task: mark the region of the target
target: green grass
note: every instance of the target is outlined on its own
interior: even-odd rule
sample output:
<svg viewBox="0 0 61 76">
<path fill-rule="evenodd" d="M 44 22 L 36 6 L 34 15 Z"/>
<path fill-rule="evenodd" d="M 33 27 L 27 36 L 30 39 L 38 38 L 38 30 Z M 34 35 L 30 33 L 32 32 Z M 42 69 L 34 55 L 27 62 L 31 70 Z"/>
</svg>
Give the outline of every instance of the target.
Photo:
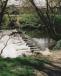
<svg viewBox="0 0 61 76">
<path fill-rule="evenodd" d="M 20 58 L 11 59 L 7 58 L 7 59 L 0 58 L 0 76 L 35 76 L 34 71 L 35 69 L 40 70 L 44 70 L 41 68 L 43 68 L 45 63 L 48 64 L 49 64 L 48 60 L 44 59 L 40 59 L 40 60 L 35 58 L 29 57 L 18 57 Z"/>
<path fill-rule="evenodd" d="M 30 66 L 23 65 L 20 60 L 22 60 L 20 58 L 12 59 L 7 58 L 7 59 L 0 58 L 0 76 L 34 76 L 32 67 Z"/>
</svg>

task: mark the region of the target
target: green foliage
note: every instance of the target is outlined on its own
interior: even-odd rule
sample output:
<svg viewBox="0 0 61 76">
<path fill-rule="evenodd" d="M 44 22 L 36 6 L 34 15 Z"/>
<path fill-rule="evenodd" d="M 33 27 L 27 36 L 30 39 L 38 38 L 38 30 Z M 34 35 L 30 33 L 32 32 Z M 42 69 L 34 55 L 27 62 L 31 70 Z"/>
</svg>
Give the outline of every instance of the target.
<svg viewBox="0 0 61 76">
<path fill-rule="evenodd" d="M 4 15 L 3 20 L 2 26 L 3 24 L 2 28 L 7 28 L 8 27 L 9 19 L 8 15 Z"/>
<path fill-rule="evenodd" d="M 55 24 L 60 25 L 61 23 L 61 15 L 57 15 L 55 18 Z"/>
<path fill-rule="evenodd" d="M 60 50 L 61 48 L 61 40 L 57 41 L 57 42 L 54 48 L 52 49 L 55 50 Z"/>
<path fill-rule="evenodd" d="M 0 59 L 0 76 L 35 76 L 34 71 L 35 69 L 39 70 L 43 70 L 44 66 L 45 68 L 44 64 L 50 64 L 50 60 L 49 62 L 46 58 L 42 58 L 38 59 L 40 58 L 36 59 L 38 58 L 34 58 L 30 56 L 28 57 L 20 57 L 12 59 L 8 58 L 5 59 L 1 58 Z"/>
<path fill-rule="evenodd" d="M 10 15 L 11 19 L 14 18 L 15 20 L 14 16 L 15 17 L 19 20 L 20 24 L 21 25 L 23 25 L 20 27 L 28 27 L 29 26 L 35 28 L 34 26 L 38 26 L 38 25 L 40 22 L 40 20 L 36 13 L 29 13 L 31 14 L 27 13 L 29 14 L 23 13 L 25 14 L 17 15 Z M 2 28 L 7 28 L 9 23 L 9 18 L 7 14 L 4 15 L 2 26 L 3 24 Z"/>
<path fill-rule="evenodd" d="M 27 66 L 23 64 L 22 65 L 23 61 L 25 64 L 24 60 L 25 62 L 26 60 L 22 58 L 11 59 L 7 58 L 7 59 L 0 58 L 0 76 L 34 76 L 33 72 L 33 68 L 32 70 L 31 66 Z"/>
<path fill-rule="evenodd" d="M 60 40 L 61 38 L 61 15 L 56 15 L 55 19 L 54 26 L 51 26 L 55 28 L 54 31 L 56 35 L 55 39 L 58 40 Z"/>
<path fill-rule="evenodd" d="M 40 20 L 36 13 L 33 13 L 29 14 L 21 14 L 20 17 L 20 24 L 26 25 L 30 24 L 28 25 L 34 25 L 32 26 L 37 25 L 38 25 L 38 24 Z"/>
</svg>

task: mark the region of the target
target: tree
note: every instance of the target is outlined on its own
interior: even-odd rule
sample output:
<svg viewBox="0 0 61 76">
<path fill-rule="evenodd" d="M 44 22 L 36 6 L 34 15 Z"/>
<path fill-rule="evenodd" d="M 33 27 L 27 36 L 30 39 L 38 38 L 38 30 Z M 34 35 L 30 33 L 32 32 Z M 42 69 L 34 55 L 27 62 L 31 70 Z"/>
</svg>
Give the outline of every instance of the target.
<svg viewBox="0 0 61 76">
<path fill-rule="evenodd" d="M 0 0 L 0 28 L 1 30 L 3 18 L 5 11 L 8 1 L 9 0 Z"/>
<path fill-rule="evenodd" d="M 60 30 L 61 27 L 57 26 L 61 24 L 57 24 L 57 16 L 56 18 L 57 15 L 55 9 L 55 8 L 59 7 L 59 3 L 61 2 L 60 0 L 56 1 L 58 0 L 53 0 L 53 1 L 52 0 L 47 0 L 46 1 L 46 6 L 42 8 L 41 7 L 37 7 L 37 6 L 34 1 L 35 0 L 28 0 L 31 2 L 35 9 L 38 15 L 42 21 L 44 25 L 44 27 L 47 32 L 49 36 L 56 40 L 60 39 L 61 38 L 61 34 L 58 33 L 60 32 L 61 33 L 60 31 L 61 29 Z M 53 2 L 51 6 L 51 2 L 51 1 Z M 42 11 L 43 8 L 45 11 Z M 55 2 L 55 6 L 54 4 Z M 57 31 L 58 31 L 58 32 L 57 33 Z"/>
</svg>

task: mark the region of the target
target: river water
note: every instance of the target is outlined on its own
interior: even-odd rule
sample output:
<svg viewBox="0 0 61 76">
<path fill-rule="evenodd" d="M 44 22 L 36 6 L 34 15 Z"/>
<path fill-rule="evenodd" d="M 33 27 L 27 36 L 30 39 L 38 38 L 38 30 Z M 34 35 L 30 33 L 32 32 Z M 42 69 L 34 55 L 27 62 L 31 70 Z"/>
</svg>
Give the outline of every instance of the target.
<svg viewBox="0 0 61 76">
<path fill-rule="evenodd" d="M 56 43 L 55 42 L 53 39 L 43 38 L 33 38 L 33 39 L 42 50 L 46 50 L 44 49 L 52 46 Z"/>
</svg>

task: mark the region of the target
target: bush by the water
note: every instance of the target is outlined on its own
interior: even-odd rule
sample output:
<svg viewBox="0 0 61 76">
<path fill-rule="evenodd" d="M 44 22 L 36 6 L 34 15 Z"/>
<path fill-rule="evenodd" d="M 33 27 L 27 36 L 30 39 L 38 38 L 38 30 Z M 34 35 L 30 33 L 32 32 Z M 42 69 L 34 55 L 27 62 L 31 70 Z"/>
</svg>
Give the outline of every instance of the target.
<svg viewBox="0 0 61 76">
<path fill-rule="evenodd" d="M 61 15 L 57 15 L 55 19 L 55 25 L 54 25 L 56 33 L 59 35 L 61 35 Z"/>
<path fill-rule="evenodd" d="M 40 20 L 36 13 L 31 14 L 33 13 L 29 14 L 21 14 L 20 17 L 20 22 L 19 20 L 20 24 L 21 24 L 25 26 L 27 25 L 31 25 L 35 26 L 38 25 Z"/>
<path fill-rule="evenodd" d="M 36 13 L 23 13 L 25 14 L 15 15 L 10 15 L 11 20 L 12 18 L 15 19 L 16 17 L 19 22 L 21 27 L 25 27 L 27 28 L 29 26 L 33 27 L 34 29 L 36 25 L 37 27 L 39 23 L 40 25 L 40 20 Z M 1 27 L 5 28 L 8 27 L 9 22 L 9 18 L 7 14 L 6 14 L 3 19 L 3 23 L 2 24 L 3 26 Z M 23 26 L 21 26 L 21 25 L 22 25 Z"/>
<path fill-rule="evenodd" d="M 4 15 L 3 19 L 3 23 L 1 24 L 3 25 L 2 28 L 8 28 L 9 20 L 9 19 L 8 15 Z"/>
<path fill-rule="evenodd" d="M 61 40 L 57 41 L 57 42 L 54 48 L 52 49 L 55 50 L 60 50 L 61 48 Z"/>
</svg>

